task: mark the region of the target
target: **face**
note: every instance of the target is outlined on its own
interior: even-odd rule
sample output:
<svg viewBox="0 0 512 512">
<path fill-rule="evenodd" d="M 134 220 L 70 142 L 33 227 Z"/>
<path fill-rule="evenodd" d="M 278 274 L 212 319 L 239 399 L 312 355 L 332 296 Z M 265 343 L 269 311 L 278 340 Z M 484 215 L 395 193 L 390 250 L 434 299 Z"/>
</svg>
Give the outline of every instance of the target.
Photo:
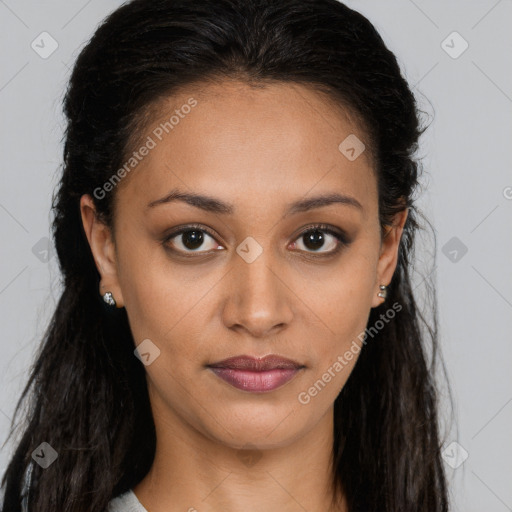
<svg viewBox="0 0 512 512">
<path fill-rule="evenodd" d="M 263 448 L 282 446 L 307 434 L 330 409 L 357 361 L 357 353 L 340 367 L 334 363 L 361 340 L 371 308 L 380 305 L 379 284 L 389 284 L 395 268 L 398 245 L 406 212 L 382 240 L 378 218 L 377 184 L 368 150 L 353 160 L 338 147 L 351 133 L 364 143 L 365 134 L 325 97 L 307 87 L 279 83 L 255 89 L 238 82 L 224 82 L 193 89 L 167 99 L 136 150 L 146 143 L 149 150 L 115 188 L 115 245 L 107 228 L 95 218 L 92 199 L 84 195 L 81 202 L 83 223 L 105 288 L 112 292 L 119 306 L 125 306 L 136 345 L 144 341 L 148 385 L 153 409 L 171 421 L 180 421 L 211 439 L 237 448 L 249 443 Z M 257 374 L 234 369 L 216 372 L 210 365 L 235 356 L 263 357 L 271 354 L 294 361 L 300 369 L 275 369 Z M 161 129 L 174 113 L 172 128 Z M 308 391 L 320 380 L 316 393 Z"/>
</svg>

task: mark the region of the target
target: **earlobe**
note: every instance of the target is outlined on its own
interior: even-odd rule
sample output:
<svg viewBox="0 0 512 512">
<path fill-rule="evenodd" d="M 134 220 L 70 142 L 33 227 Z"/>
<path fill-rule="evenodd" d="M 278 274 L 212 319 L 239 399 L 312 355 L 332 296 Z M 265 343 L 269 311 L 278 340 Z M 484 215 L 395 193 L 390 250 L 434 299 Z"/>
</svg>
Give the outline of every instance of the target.
<svg viewBox="0 0 512 512">
<path fill-rule="evenodd" d="M 118 280 L 115 248 L 110 229 L 105 223 L 99 220 L 93 200 L 89 195 L 86 194 L 81 197 L 80 202 L 81 217 L 85 234 L 98 271 L 100 275 L 100 287 L 99 292 L 103 297 L 106 292 L 110 292 L 115 299 L 115 303 L 109 302 L 119 308 L 123 306 L 122 294 Z"/>
<path fill-rule="evenodd" d="M 383 285 L 387 287 L 391 281 L 397 265 L 398 259 L 398 252 L 403 231 L 404 226 L 408 215 L 408 210 L 407 208 L 395 215 L 392 225 L 386 227 L 387 229 L 382 241 L 380 254 L 377 269 L 377 279 L 375 285 L 375 296 L 372 307 L 379 306 L 386 299 L 386 295 L 381 287 Z"/>
</svg>

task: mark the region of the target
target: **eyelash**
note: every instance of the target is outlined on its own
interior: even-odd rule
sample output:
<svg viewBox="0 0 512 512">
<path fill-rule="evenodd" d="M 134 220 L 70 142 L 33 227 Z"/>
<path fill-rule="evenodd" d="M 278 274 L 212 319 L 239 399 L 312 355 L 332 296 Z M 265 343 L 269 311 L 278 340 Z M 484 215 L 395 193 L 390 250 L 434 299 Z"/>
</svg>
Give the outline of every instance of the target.
<svg viewBox="0 0 512 512">
<path fill-rule="evenodd" d="M 315 224 L 306 227 L 294 240 L 297 240 L 306 234 L 313 231 L 317 230 L 335 237 L 338 242 L 337 247 L 329 252 L 317 253 L 299 250 L 312 258 L 325 258 L 336 255 L 343 247 L 350 245 L 350 241 L 344 232 L 335 230 L 331 226 L 324 224 Z M 215 233 L 205 226 L 198 224 L 191 224 L 178 229 L 167 235 L 161 242 L 164 247 L 174 253 L 186 258 L 192 258 L 213 254 L 213 252 L 195 252 L 183 253 L 182 251 L 173 249 L 167 245 L 169 241 L 186 232 L 193 231 L 200 231 L 205 232 L 214 239 L 216 239 Z"/>
</svg>

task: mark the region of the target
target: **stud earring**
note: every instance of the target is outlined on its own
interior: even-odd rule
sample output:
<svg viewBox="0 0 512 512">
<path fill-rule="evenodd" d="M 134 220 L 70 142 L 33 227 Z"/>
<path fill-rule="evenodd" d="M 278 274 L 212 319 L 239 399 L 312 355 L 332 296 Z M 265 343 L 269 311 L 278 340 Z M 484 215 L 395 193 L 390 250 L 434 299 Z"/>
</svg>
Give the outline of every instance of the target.
<svg viewBox="0 0 512 512">
<path fill-rule="evenodd" d="M 378 294 L 378 296 L 384 299 L 386 299 L 387 295 L 387 286 L 385 285 L 380 285 L 379 287 L 381 291 Z"/>
<path fill-rule="evenodd" d="M 103 296 L 103 298 L 104 302 L 108 304 L 110 306 L 116 306 L 116 301 L 115 301 L 111 292 L 106 292 Z"/>
</svg>

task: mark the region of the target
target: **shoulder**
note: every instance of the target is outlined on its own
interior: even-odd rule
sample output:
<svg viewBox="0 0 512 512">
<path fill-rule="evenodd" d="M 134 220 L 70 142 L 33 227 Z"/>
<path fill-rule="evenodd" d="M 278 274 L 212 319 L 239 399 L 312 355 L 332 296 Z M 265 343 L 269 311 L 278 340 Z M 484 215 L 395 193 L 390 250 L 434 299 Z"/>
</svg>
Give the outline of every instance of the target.
<svg viewBox="0 0 512 512">
<path fill-rule="evenodd" d="M 138 500 L 132 489 L 122 494 L 111 500 L 108 506 L 108 512 L 147 512 L 146 510 Z"/>
</svg>

